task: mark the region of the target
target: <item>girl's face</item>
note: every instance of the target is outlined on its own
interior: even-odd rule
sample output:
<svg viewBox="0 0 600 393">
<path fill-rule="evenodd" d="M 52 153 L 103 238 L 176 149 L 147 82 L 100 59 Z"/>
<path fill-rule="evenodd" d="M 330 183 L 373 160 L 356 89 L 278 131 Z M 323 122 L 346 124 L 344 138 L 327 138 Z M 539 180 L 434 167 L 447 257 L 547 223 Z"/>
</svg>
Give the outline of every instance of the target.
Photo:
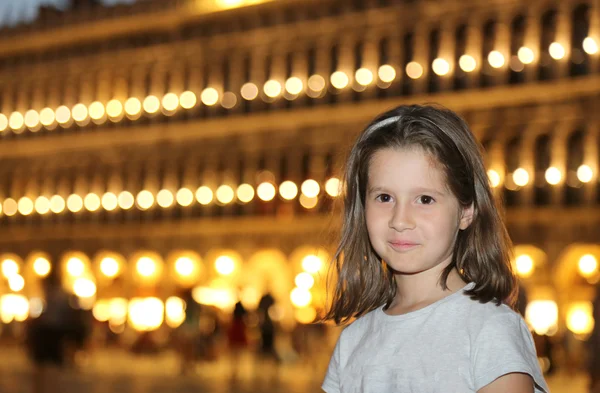
<svg viewBox="0 0 600 393">
<path fill-rule="evenodd" d="M 373 155 L 369 168 L 365 210 L 367 227 L 371 244 L 380 257 L 398 274 L 415 274 L 434 269 L 440 272 L 451 262 L 454 244 L 459 230 L 467 228 L 471 221 L 473 212 L 472 206 L 465 209 L 461 208 L 456 197 L 452 193 L 447 186 L 444 173 L 437 161 L 419 148 L 405 149 L 395 149 L 390 148 L 380 150 Z"/>
</svg>

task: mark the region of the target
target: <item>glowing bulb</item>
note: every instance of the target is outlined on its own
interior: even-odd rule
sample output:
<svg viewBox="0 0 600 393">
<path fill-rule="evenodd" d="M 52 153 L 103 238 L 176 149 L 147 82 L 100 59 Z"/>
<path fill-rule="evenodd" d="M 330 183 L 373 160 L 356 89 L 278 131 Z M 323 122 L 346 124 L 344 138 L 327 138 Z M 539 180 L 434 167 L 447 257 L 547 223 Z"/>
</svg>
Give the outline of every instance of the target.
<svg viewBox="0 0 600 393">
<path fill-rule="evenodd" d="M 50 199 L 50 209 L 53 213 L 57 214 L 62 212 L 65 208 L 66 204 L 64 198 L 59 195 L 53 195 Z"/>
<path fill-rule="evenodd" d="M 162 106 L 166 111 L 171 112 L 175 111 L 178 108 L 179 104 L 179 98 L 176 94 L 172 93 L 168 93 L 163 96 L 162 102 Z"/>
<path fill-rule="evenodd" d="M 91 120 L 98 121 L 104 118 L 106 112 L 105 111 L 104 105 L 100 102 L 98 101 L 94 101 L 96 102 L 91 103 L 88 109 Z"/>
<path fill-rule="evenodd" d="M 325 87 L 325 79 L 321 76 L 316 74 L 309 77 L 307 84 L 310 90 L 314 91 L 315 92 L 321 92 Z"/>
<path fill-rule="evenodd" d="M 528 172 L 524 169 L 523 168 L 519 168 L 514 171 L 513 176 L 513 180 L 516 185 L 522 187 L 527 185 L 529 181 L 529 176 Z"/>
<path fill-rule="evenodd" d="M 222 185 L 216 189 L 216 197 L 219 202 L 223 204 L 227 204 L 233 201 L 235 195 L 234 191 L 230 186 L 226 185 Z"/>
<path fill-rule="evenodd" d="M 14 216 L 18 211 L 18 205 L 17 201 L 11 198 L 8 198 L 4 200 L 2 208 L 3 211 L 6 216 Z"/>
<path fill-rule="evenodd" d="M 138 117 L 141 112 L 142 108 L 142 104 L 138 98 L 134 97 L 131 97 L 125 101 L 125 111 L 128 117 L 132 119 L 134 119 Z"/>
<path fill-rule="evenodd" d="M 1 267 L 2 271 L 2 275 L 3 274 L 5 278 L 9 278 L 14 275 L 17 275 L 19 272 L 19 266 L 17 262 L 11 259 L 5 259 L 2 263 Z"/>
<path fill-rule="evenodd" d="M 33 267 L 34 271 L 38 276 L 43 277 L 47 276 L 50 272 L 51 268 L 51 264 L 50 263 L 47 259 L 42 257 L 38 257 L 34 262 Z"/>
<path fill-rule="evenodd" d="M 78 103 L 71 109 L 72 117 L 76 122 L 84 122 L 88 117 L 88 111 L 87 107 L 83 104 L 82 103 Z"/>
<path fill-rule="evenodd" d="M 505 63 L 505 59 L 503 55 L 499 51 L 493 50 L 495 51 L 491 51 L 488 55 L 488 61 L 490 65 L 494 68 L 501 68 Z"/>
<path fill-rule="evenodd" d="M 134 206 L 135 200 L 133 194 L 127 191 L 122 191 L 118 196 L 118 203 L 120 208 L 124 210 L 127 210 Z"/>
<path fill-rule="evenodd" d="M 176 200 L 178 204 L 185 207 L 189 206 L 193 203 L 194 199 L 194 195 L 192 191 L 190 189 L 186 188 L 182 188 L 177 191 L 176 196 Z"/>
<path fill-rule="evenodd" d="M 218 102 L 219 98 L 219 95 L 216 89 L 210 87 L 205 89 L 204 89 L 201 94 L 201 100 L 205 105 L 210 106 L 214 105 Z"/>
<path fill-rule="evenodd" d="M 231 257 L 227 256 L 220 256 L 216 259 L 215 263 L 215 267 L 218 273 L 222 275 L 228 275 L 232 274 L 235 269 L 235 263 Z"/>
<path fill-rule="evenodd" d="M 155 261 L 148 257 L 142 257 L 137 261 L 136 268 L 137 270 L 140 275 L 144 277 L 150 277 L 155 274 L 156 270 L 156 265 Z"/>
<path fill-rule="evenodd" d="M 179 102 L 182 108 L 186 109 L 190 109 L 194 107 L 195 106 L 197 102 L 197 98 L 195 94 L 191 91 L 184 91 L 179 97 Z"/>
<path fill-rule="evenodd" d="M 163 208 L 167 208 L 173 205 L 174 199 L 172 192 L 166 189 L 162 189 L 164 190 L 160 190 L 157 194 L 156 200 L 158 205 Z"/>
<path fill-rule="evenodd" d="M 297 307 L 305 307 L 309 305 L 312 301 L 312 297 L 311 293 L 307 290 L 299 288 L 294 288 L 291 292 L 290 297 L 292 304 Z"/>
<path fill-rule="evenodd" d="M 143 210 L 146 210 L 152 207 L 154 203 L 154 198 L 153 194 L 149 191 L 147 190 L 143 190 L 138 193 L 136 198 L 136 202 L 139 208 Z"/>
<path fill-rule="evenodd" d="M 26 216 L 32 213 L 34 209 L 34 205 L 33 201 L 29 198 L 27 197 L 23 197 L 19 199 L 18 204 L 18 210 L 20 214 Z"/>
<path fill-rule="evenodd" d="M 213 193 L 212 191 L 209 187 L 205 186 L 200 186 L 195 193 L 196 199 L 199 203 L 203 205 L 207 205 L 211 203 L 213 199 Z"/>
<path fill-rule="evenodd" d="M 17 292 L 23 289 L 25 284 L 24 278 L 21 276 L 17 274 L 16 274 L 9 277 L 8 280 L 9 287 L 12 291 Z"/>
<path fill-rule="evenodd" d="M 434 72 L 438 75 L 443 76 L 447 75 L 450 71 L 450 65 L 447 60 L 441 58 L 437 58 L 433 60 L 432 64 L 432 68 Z"/>
<path fill-rule="evenodd" d="M 91 212 L 95 212 L 96 211 L 100 208 L 101 204 L 101 200 L 100 200 L 99 196 L 93 193 L 90 193 L 85 196 L 84 201 L 84 205 L 87 210 Z"/>
<path fill-rule="evenodd" d="M 286 80 L 285 85 L 287 92 L 293 95 L 296 95 L 301 93 L 304 87 L 301 79 L 297 77 L 291 77 Z"/>
<path fill-rule="evenodd" d="M 77 278 L 73 284 L 73 291 L 75 295 L 81 298 L 88 298 L 94 296 L 96 293 L 96 285 L 90 280 L 86 278 Z"/>
<path fill-rule="evenodd" d="M 46 107 L 40 111 L 40 123 L 46 127 L 49 127 L 53 125 L 55 121 L 55 112 L 51 109 Z"/>
<path fill-rule="evenodd" d="M 545 178 L 548 183 L 552 185 L 556 185 L 561 182 L 562 175 L 559 169 L 554 167 L 551 167 L 546 170 L 545 174 Z"/>
<path fill-rule="evenodd" d="M 460 67 L 463 71 L 468 73 L 473 71 L 476 69 L 477 63 L 475 59 L 471 56 L 466 54 L 462 55 L 459 59 L 459 65 Z"/>
<path fill-rule="evenodd" d="M 411 61 L 406 65 L 406 69 L 405 70 L 407 75 L 412 79 L 419 79 L 423 74 L 423 67 L 417 62 Z"/>
<path fill-rule="evenodd" d="M 253 83 L 247 83 L 242 86 L 242 87 L 240 91 L 243 98 L 248 101 L 253 100 L 258 96 L 258 91 L 259 93 L 258 87 Z"/>
<path fill-rule="evenodd" d="M 560 43 L 554 42 L 550 44 L 549 49 L 550 56 L 554 59 L 557 60 L 563 59 L 565 55 L 565 49 Z"/>
<path fill-rule="evenodd" d="M 302 263 L 302 268 L 307 272 L 313 274 L 318 273 L 321 269 L 323 265 L 322 261 L 318 256 L 314 255 L 308 255 L 303 258 Z"/>
<path fill-rule="evenodd" d="M 370 85 L 373 81 L 374 77 L 373 78 L 373 74 L 369 69 L 363 68 L 359 68 L 355 73 L 355 79 L 358 84 L 362 86 L 366 86 Z"/>
<path fill-rule="evenodd" d="M 268 80 L 264 85 L 263 90 L 265 94 L 266 95 L 271 98 L 274 98 L 280 95 L 282 90 L 281 84 L 277 81 L 273 80 Z"/>
<path fill-rule="evenodd" d="M 264 201 L 270 201 L 275 197 L 276 191 L 275 187 L 272 183 L 268 182 L 262 182 L 257 188 L 257 194 L 260 199 Z"/>
<path fill-rule="evenodd" d="M 108 101 L 106 108 L 106 112 L 111 120 L 112 121 L 117 121 L 121 119 L 122 117 L 124 108 L 122 104 L 119 100 L 115 99 Z"/>
<path fill-rule="evenodd" d="M 80 276 L 84 273 L 85 267 L 85 266 L 82 260 L 76 257 L 71 257 L 67 262 L 66 268 L 68 273 L 69 274 L 74 277 L 76 277 Z"/>
<path fill-rule="evenodd" d="M 24 122 L 27 127 L 32 131 L 36 131 L 39 129 L 40 121 L 40 116 L 38 112 L 32 109 L 27 111 L 24 118 Z"/>
<path fill-rule="evenodd" d="M 83 200 L 80 196 L 75 194 L 71 194 L 67 199 L 67 207 L 71 212 L 76 213 L 82 210 L 83 206 Z"/>
<path fill-rule="evenodd" d="M 312 275 L 306 272 L 300 272 L 295 278 L 295 283 L 297 287 L 303 289 L 308 290 L 312 288 L 313 286 L 315 281 Z"/>
<path fill-rule="evenodd" d="M 19 112 L 12 112 L 10 116 L 9 117 L 9 125 L 12 130 L 16 132 L 20 132 L 22 129 L 24 124 L 24 120 L 23 115 Z"/>
<path fill-rule="evenodd" d="M 586 53 L 592 55 L 598 53 L 598 45 L 595 40 L 591 37 L 586 37 L 583 41 L 583 48 Z"/>
<path fill-rule="evenodd" d="M 597 260 L 594 255 L 589 254 L 585 254 L 579 259 L 578 266 L 580 274 L 585 277 L 589 277 L 593 275 L 597 271 L 598 265 Z"/>
<path fill-rule="evenodd" d="M 584 183 L 587 183 L 591 181 L 593 177 L 593 170 L 587 165 L 581 165 L 577 170 L 577 176 L 580 181 Z"/>
<path fill-rule="evenodd" d="M 107 277 L 112 278 L 116 277 L 120 270 L 118 261 L 115 259 L 111 257 L 107 257 L 103 258 L 100 264 L 100 269 L 103 274 Z"/>
<path fill-rule="evenodd" d="M 159 98 L 153 95 L 149 95 L 144 99 L 143 104 L 143 108 L 145 112 L 149 114 L 153 114 L 157 112 L 159 110 L 160 104 Z"/>
<path fill-rule="evenodd" d="M 118 206 L 118 196 L 110 192 L 106 192 L 102 197 L 101 204 L 104 209 L 108 211 L 112 211 L 115 210 Z"/>
<path fill-rule="evenodd" d="M 175 269 L 178 274 L 182 276 L 186 277 L 190 276 L 193 272 L 195 268 L 194 263 L 189 257 L 181 257 L 176 260 L 175 265 Z"/>
<path fill-rule="evenodd" d="M 66 125 L 70 121 L 71 117 L 71 113 L 68 107 L 67 107 L 63 105 L 63 106 L 58 107 L 55 112 L 56 121 L 60 124 L 62 125 Z"/>
<path fill-rule="evenodd" d="M 534 53 L 530 48 L 522 46 L 518 51 L 517 56 L 518 54 L 518 59 L 524 64 L 531 64 L 534 60 Z"/>
<path fill-rule="evenodd" d="M 396 77 L 396 72 L 393 66 L 385 64 L 385 65 L 380 66 L 378 70 L 378 75 L 379 79 L 383 82 L 388 83 L 392 82 Z"/>
<path fill-rule="evenodd" d="M 320 192 L 320 187 L 318 182 L 312 179 L 308 179 L 303 182 L 301 186 L 301 190 L 303 194 L 307 196 L 309 198 L 314 198 L 318 196 Z"/>
<path fill-rule="evenodd" d="M 42 215 L 47 213 L 49 212 L 51 207 L 50 200 L 47 198 L 43 196 L 39 196 L 35 201 L 34 205 L 37 213 Z"/>
<path fill-rule="evenodd" d="M 298 188 L 294 182 L 288 180 L 283 182 L 282 182 L 279 187 L 279 192 L 282 198 L 286 200 L 291 200 L 295 198 L 297 196 L 298 192 Z"/>
<path fill-rule="evenodd" d="M 516 266 L 516 270 L 518 275 L 525 278 L 531 276 L 533 272 L 534 268 L 534 261 L 528 254 L 524 254 L 517 257 L 515 262 Z"/>
<path fill-rule="evenodd" d="M 487 171 L 488 178 L 492 187 L 495 188 L 500 184 L 500 176 L 497 171 L 491 169 Z"/>
<path fill-rule="evenodd" d="M 225 92 L 222 97 L 221 102 L 221 104 L 224 108 L 229 109 L 234 108 L 237 103 L 237 99 L 236 95 L 232 92 Z"/>
<path fill-rule="evenodd" d="M 331 75 L 330 80 L 331 84 L 337 89 L 341 89 L 345 88 L 348 84 L 349 83 L 349 79 L 347 75 L 342 71 L 336 71 Z"/>
<path fill-rule="evenodd" d="M 241 184 L 237 189 L 236 193 L 237 195 L 237 199 L 244 203 L 247 203 L 251 201 L 254 197 L 255 191 L 254 193 L 254 188 L 249 184 Z"/>
<path fill-rule="evenodd" d="M 312 209 L 316 207 L 318 203 L 318 197 L 309 197 L 304 194 L 301 194 L 299 200 L 301 206 L 307 209 Z"/>
<path fill-rule="evenodd" d="M 0 132 L 4 132 L 8 127 L 8 119 L 5 114 L 0 114 Z"/>
</svg>

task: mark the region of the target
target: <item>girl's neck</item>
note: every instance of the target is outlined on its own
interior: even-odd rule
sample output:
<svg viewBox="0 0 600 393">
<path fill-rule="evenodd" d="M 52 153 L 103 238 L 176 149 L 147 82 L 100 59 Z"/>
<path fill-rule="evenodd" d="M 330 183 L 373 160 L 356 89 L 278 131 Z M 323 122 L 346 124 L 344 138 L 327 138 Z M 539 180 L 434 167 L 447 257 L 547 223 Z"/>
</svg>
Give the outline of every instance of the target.
<svg viewBox="0 0 600 393">
<path fill-rule="evenodd" d="M 460 276 L 456 269 L 452 269 L 447 280 L 447 289 L 443 289 L 440 284 L 439 272 L 434 271 L 411 275 L 396 274 L 397 291 L 396 295 L 390 306 L 386 311 L 387 314 L 394 315 L 404 314 L 410 312 L 423 308 L 463 288 L 466 284 Z"/>
</svg>

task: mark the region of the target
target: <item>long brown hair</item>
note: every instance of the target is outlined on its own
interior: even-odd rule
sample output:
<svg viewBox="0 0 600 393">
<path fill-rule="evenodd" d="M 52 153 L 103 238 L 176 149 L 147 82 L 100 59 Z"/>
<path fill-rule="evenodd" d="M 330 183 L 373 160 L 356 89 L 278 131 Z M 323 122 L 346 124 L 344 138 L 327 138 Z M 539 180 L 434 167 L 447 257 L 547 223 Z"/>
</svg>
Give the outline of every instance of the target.
<svg viewBox="0 0 600 393">
<path fill-rule="evenodd" d="M 475 139 L 466 122 L 455 113 L 443 107 L 430 105 L 399 106 L 379 116 L 360 134 L 348 157 L 343 182 L 343 194 L 344 212 L 340 241 L 330 267 L 330 277 L 335 277 L 335 285 L 329 309 L 323 319 L 345 323 L 383 305 L 389 305 L 397 292 L 393 273 L 375 252 L 369 241 L 365 217 L 365 201 L 370 161 L 374 154 L 381 149 L 419 147 L 436 159 L 444 170 L 448 186 L 462 207 L 474 206 L 473 220 L 469 227 L 459 232 L 454 248 L 452 260 L 440 277 L 440 284 L 445 290 L 448 276 L 455 267 L 465 281 L 476 283 L 467 293 L 474 299 L 484 303 L 491 301 L 513 305 L 516 294 L 516 280 L 511 268 L 511 243 L 491 190 L 481 154 L 481 147 Z"/>
</svg>

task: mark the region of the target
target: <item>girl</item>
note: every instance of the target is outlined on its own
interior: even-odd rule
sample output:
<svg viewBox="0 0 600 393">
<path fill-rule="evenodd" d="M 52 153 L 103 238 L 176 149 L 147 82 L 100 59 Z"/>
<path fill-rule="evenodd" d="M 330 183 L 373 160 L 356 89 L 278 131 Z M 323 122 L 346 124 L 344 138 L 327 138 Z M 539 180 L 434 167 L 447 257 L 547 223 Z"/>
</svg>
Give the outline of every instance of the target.
<svg viewBox="0 0 600 393">
<path fill-rule="evenodd" d="M 452 111 L 432 106 L 401 106 L 376 118 L 359 137 L 350 153 L 345 174 L 344 218 L 341 239 L 333 261 L 334 273 L 337 278 L 332 304 L 325 317 L 339 324 L 358 318 L 343 331 L 336 345 L 322 388 L 327 393 L 402 393 L 455 392 L 502 393 L 549 392 L 540 370 L 532 338 L 524 320 L 509 307 L 514 303 L 516 283 L 510 267 L 510 241 L 494 202 L 478 145 L 465 122 Z"/>
</svg>

